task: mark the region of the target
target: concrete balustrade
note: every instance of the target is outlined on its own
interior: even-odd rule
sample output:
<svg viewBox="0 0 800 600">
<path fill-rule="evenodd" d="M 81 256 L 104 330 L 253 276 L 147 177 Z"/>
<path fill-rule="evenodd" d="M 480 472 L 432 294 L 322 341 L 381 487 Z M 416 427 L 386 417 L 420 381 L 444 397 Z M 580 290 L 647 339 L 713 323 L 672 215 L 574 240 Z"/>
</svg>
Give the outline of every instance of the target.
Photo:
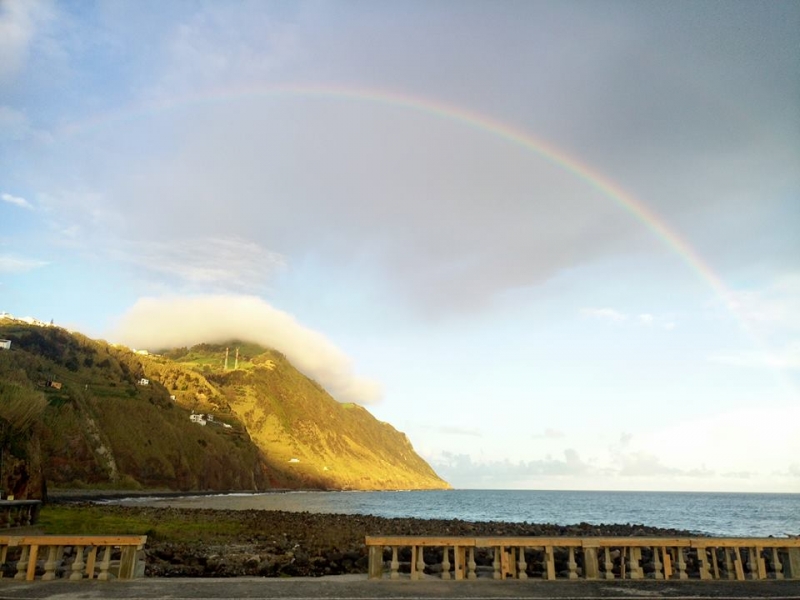
<svg viewBox="0 0 800 600">
<path fill-rule="evenodd" d="M 662 580 L 713 579 L 749 580 L 772 579 L 800 579 L 800 539 L 786 538 L 673 538 L 629 537 L 481 537 L 367 536 L 370 579 L 382 579 L 387 569 L 389 579 L 419 579 L 425 574 L 440 575 L 442 579 L 475 579 L 479 577 L 524 579 L 537 578 L 548 580 L 565 579 L 658 579 Z"/>
<path fill-rule="evenodd" d="M 39 573 L 42 580 L 51 580 L 60 577 L 72 580 L 93 579 L 103 580 L 118 579 L 133 579 L 143 572 L 143 559 L 140 555 L 146 541 L 146 536 L 129 535 L 123 536 L 16 536 L 0 535 L 0 568 L 11 567 L 15 572 L 14 579 L 32 581 Z M 4 570 L 0 570 L 0 577 L 4 576 Z"/>
<path fill-rule="evenodd" d="M 41 505 L 41 500 L 0 500 L 0 529 L 8 529 L 20 527 L 26 527 L 36 523 Z"/>
</svg>

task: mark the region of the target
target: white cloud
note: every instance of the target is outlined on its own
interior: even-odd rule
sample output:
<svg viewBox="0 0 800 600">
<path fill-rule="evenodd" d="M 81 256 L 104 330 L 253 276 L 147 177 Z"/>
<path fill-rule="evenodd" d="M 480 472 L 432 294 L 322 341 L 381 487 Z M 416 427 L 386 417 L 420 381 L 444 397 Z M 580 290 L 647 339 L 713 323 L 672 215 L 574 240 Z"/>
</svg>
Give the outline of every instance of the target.
<svg viewBox="0 0 800 600">
<path fill-rule="evenodd" d="M 787 330 L 796 331 L 800 330 L 800 274 L 794 273 L 779 277 L 769 285 L 761 289 L 732 291 L 728 296 L 727 309 L 734 313 L 748 325 L 763 333 L 768 333 Z"/>
<path fill-rule="evenodd" d="M 626 321 L 628 316 L 614 309 L 608 308 L 585 308 L 580 311 L 582 315 L 590 317 L 618 322 Z"/>
<path fill-rule="evenodd" d="M 30 271 L 47 265 L 47 262 L 35 259 L 23 258 L 12 255 L 0 255 L 0 273 L 18 273 Z"/>
<path fill-rule="evenodd" d="M 615 323 L 635 323 L 641 326 L 650 326 L 657 325 L 666 330 L 673 330 L 677 325 L 666 317 L 645 313 L 639 314 L 635 316 L 612 308 L 604 307 L 606 308 L 584 308 L 579 311 L 582 316 L 596 319 L 609 321 Z"/>
<path fill-rule="evenodd" d="M 144 268 L 153 274 L 168 278 L 174 288 L 183 283 L 219 290 L 236 291 L 254 291 L 262 289 L 273 272 L 284 265 L 283 257 L 265 249 L 256 243 L 239 239 L 213 238 L 155 241 L 143 241 L 122 245 L 118 251 L 120 258 Z"/>
<path fill-rule="evenodd" d="M 33 205 L 29 203 L 26 199 L 6 193 L 1 193 L 0 198 L 4 202 L 12 204 L 25 209 L 32 210 L 34 209 Z"/>
<path fill-rule="evenodd" d="M 52 10 L 49 2 L 34 0 L 27 0 L 18 2 L 12 1 L 0 3 L 0 81 L 10 78 L 22 69 L 27 61 L 32 44 L 38 28 L 42 23 L 52 18 Z"/>
<path fill-rule="evenodd" d="M 546 428 L 543 432 L 534 434 L 532 437 L 534 439 L 547 439 L 552 440 L 565 438 L 566 434 L 562 431 L 551 428 Z"/>
<path fill-rule="evenodd" d="M 109 337 L 133 347 L 155 350 L 172 347 L 189 346 L 204 342 L 212 343 L 238 339 L 259 343 L 282 352 L 296 368 L 319 383 L 337 400 L 367 404 L 380 400 L 382 392 L 380 385 L 375 382 L 356 376 L 350 359 L 325 336 L 300 324 L 290 315 L 253 296 L 227 295 L 205 295 L 188 297 L 142 298 L 120 320 L 118 325 Z"/>
<path fill-rule="evenodd" d="M 436 427 L 436 431 L 441 434 L 447 435 L 451 435 L 473 437 L 482 437 L 481 433 L 478 429 L 470 428 L 465 428 L 449 426 Z"/>
<path fill-rule="evenodd" d="M 582 460 L 576 450 L 569 448 L 563 451 L 563 458 L 555 458 L 551 456 L 536 460 L 512 462 L 508 460 L 496 461 L 485 461 L 477 460 L 466 454 L 443 452 L 440 456 L 429 459 L 430 464 L 440 476 L 457 488 L 461 487 L 495 489 L 536 487 L 538 483 L 545 480 L 549 481 L 585 475 L 591 472 L 594 468 Z"/>
<path fill-rule="evenodd" d="M 708 358 L 712 362 L 739 367 L 754 368 L 793 369 L 800 369 L 800 340 L 786 345 L 783 349 L 763 352 L 754 352 L 735 354 L 727 354 L 713 355 Z"/>
<path fill-rule="evenodd" d="M 30 125 L 26 116 L 23 112 L 16 110 L 9 106 L 0 105 L 0 142 L 7 141 L 15 141 L 23 139 L 30 131 Z"/>
</svg>

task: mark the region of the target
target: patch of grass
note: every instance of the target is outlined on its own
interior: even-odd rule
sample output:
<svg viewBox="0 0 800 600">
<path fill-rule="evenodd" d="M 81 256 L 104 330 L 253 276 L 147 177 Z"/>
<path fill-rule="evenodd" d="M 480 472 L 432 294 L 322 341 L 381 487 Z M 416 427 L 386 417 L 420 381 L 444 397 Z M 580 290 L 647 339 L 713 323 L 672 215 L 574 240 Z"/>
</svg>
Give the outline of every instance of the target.
<svg viewBox="0 0 800 600">
<path fill-rule="evenodd" d="M 203 511 L 171 511 L 164 509 L 128 511 L 123 507 L 88 505 L 47 505 L 42 508 L 38 524 L 46 534 L 57 535 L 147 535 L 150 539 L 173 543 L 206 542 L 224 542 L 245 537 L 249 533 L 244 523 L 217 515 L 211 518 Z"/>
</svg>

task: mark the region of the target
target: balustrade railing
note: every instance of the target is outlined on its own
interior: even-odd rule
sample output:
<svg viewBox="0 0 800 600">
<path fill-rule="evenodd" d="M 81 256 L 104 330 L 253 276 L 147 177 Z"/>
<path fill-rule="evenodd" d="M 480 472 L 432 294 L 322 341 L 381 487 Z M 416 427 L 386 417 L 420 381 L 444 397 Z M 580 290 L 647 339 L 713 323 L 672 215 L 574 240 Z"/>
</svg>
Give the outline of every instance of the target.
<svg viewBox="0 0 800 600">
<path fill-rule="evenodd" d="M 381 579 L 387 569 L 389 579 L 420 579 L 424 574 L 437 575 L 444 579 L 508 578 L 521 579 L 538 578 L 547 580 L 564 579 L 655 579 L 672 580 L 695 579 L 800 579 L 800 539 L 786 538 L 673 538 L 629 537 L 480 537 L 368 536 L 366 540 L 369 556 L 369 578 Z"/>
<path fill-rule="evenodd" d="M 41 500 L 0 500 L 0 529 L 8 529 L 18 527 L 25 527 L 35 524 L 38 517 L 39 511 L 41 504 Z"/>
<path fill-rule="evenodd" d="M 93 579 L 103 580 L 116 579 L 132 579 L 139 575 L 143 564 L 140 553 L 146 542 L 146 536 L 129 535 L 123 536 L 53 536 L 49 535 L 29 536 L 0 535 L 0 578 L 12 572 L 14 579 L 31 581 L 38 575 L 43 580 L 50 580 L 60 577 L 72 580 Z"/>
</svg>

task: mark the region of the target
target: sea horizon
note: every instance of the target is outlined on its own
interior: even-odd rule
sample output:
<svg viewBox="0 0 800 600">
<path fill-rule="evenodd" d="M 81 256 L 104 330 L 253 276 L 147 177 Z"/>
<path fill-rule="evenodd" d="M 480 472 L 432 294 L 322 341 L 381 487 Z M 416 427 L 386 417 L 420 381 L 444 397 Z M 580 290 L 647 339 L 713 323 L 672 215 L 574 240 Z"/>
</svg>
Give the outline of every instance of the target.
<svg viewBox="0 0 800 600">
<path fill-rule="evenodd" d="M 609 491 L 529 490 L 498 490 L 453 489 L 416 491 L 367 491 L 347 490 L 337 494 L 330 491 L 299 490 L 172 495 L 105 499 L 107 503 L 198 509 L 237 510 L 272 510 L 332 514 L 358 514 L 392 518 L 438 519 L 478 522 L 543 523 L 566 525 L 585 523 L 595 525 L 630 524 L 688 531 L 703 535 L 731 537 L 781 537 L 800 534 L 800 494 L 780 493 Z"/>
</svg>

